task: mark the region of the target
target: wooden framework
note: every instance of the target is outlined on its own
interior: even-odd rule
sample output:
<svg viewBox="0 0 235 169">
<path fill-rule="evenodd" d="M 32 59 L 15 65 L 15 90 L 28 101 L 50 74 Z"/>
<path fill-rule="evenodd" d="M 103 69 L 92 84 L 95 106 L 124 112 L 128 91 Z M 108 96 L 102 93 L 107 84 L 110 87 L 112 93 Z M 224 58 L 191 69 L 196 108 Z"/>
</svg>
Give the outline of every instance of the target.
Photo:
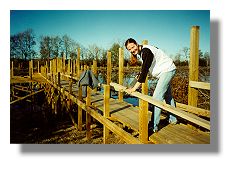
<svg viewBox="0 0 235 169">
<path fill-rule="evenodd" d="M 138 139 L 118 126 L 111 121 L 113 119 L 118 120 L 118 116 L 111 115 L 112 111 L 110 93 L 110 87 L 113 87 L 118 93 L 118 104 L 125 103 L 123 100 L 123 92 L 125 92 L 126 88 L 123 84 L 124 62 L 124 51 L 121 47 L 119 50 L 119 84 L 111 82 L 111 77 L 112 66 L 111 57 L 111 52 L 107 52 L 107 84 L 103 86 L 104 90 L 102 112 L 103 110 L 103 115 L 98 112 L 97 108 L 94 108 L 92 102 L 92 95 L 96 90 L 91 91 L 91 88 L 87 87 L 87 97 L 82 99 L 82 88 L 76 89 L 77 95 L 74 94 L 72 80 L 78 80 L 82 71 L 90 68 L 86 65 L 80 65 L 80 50 L 78 47 L 78 58 L 75 60 L 68 59 L 68 64 L 65 63 L 65 57 L 61 58 L 62 59 L 56 58 L 49 62 L 49 70 L 48 68 L 47 61 L 44 67 L 38 63 L 38 73 L 33 74 L 33 60 L 29 62 L 29 76 L 32 80 L 34 76 L 38 75 L 57 90 L 64 96 L 68 98 L 69 107 L 73 103 L 78 105 L 78 121 L 76 125 L 72 116 L 70 115 L 74 124 L 80 132 L 82 129 L 83 120 L 82 115 L 84 110 L 86 113 L 86 134 L 88 141 L 92 136 L 91 124 L 92 122 L 91 118 L 94 118 L 104 125 L 103 135 L 104 134 L 103 140 L 104 144 L 109 144 L 109 135 L 111 131 L 116 134 L 127 143 L 134 144 L 145 144 L 149 143 L 148 128 L 149 115 L 148 106 L 149 103 L 174 114 L 188 121 L 198 125 L 210 131 L 210 122 L 197 116 L 198 115 L 210 117 L 210 111 L 202 109 L 196 107 L 197 101 L 197 92 L 195 88 L 205 89 L 210 90 L 210 84 L 206 83 L 198 82 L 197 72 L 198 66 L 197 62 L 199 37 L 199 27 L 193 26 L 191 33 L 191 40 L 190 67 L 189 94 L 188 99 L 189 101 L 188 106 L 177 102 L 177 108 L 171 106 L 162 102 L 154 100 L 152 97 L 148 96 L 148 78 L 146 78 L 146 82 L 142 85 L 142 93 L 136 92 L 131 93 L 132 96 L 139 98 L 139 107 L 135 108 L 128 105 L 124 106 L 137 112 L 138 124 L 137 130 L 139 134 Z M 28 95 L 11 102 L 12 104 L 38 93 L 44 90 L 39 90 L 41 91 L 31 93 Z M 92 70 L 97 77 L 97 62 L 95 59 L 93 62 Z M 62 80 L 69 80 L 69 85 L 67 90 L 61 83 Z M 14 65 L 12 61 L 11 72 L 11 77 L 14 77 Z M 147 39 L 142 42 L 143 45 L 148 44 Z M 25 90 L 16 87 L 17 90 Z M 153 141 L 155 136 L 151 137 Z"/>
</svg>

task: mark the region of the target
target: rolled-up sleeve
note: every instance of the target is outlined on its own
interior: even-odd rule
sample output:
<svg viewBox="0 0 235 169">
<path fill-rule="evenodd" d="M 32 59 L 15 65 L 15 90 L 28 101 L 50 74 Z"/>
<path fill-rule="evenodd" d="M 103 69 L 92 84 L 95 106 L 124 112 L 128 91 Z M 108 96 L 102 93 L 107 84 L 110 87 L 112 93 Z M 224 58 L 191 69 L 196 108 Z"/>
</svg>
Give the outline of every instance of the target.
<svg viewBox="0 0 235 169">
<path fill-rule="evenodd" d="M 143 62 L 140 75 L 138 79 L 138 82 L 143 83 L 144 83 L 146 78 L 149 71 L 149 69 L 151 66 L 153 59 L 154 56 L 150 49 L 146 48 L 144 48 L 143 50 L 142 48 L 141 54 Z"/>
</svg>

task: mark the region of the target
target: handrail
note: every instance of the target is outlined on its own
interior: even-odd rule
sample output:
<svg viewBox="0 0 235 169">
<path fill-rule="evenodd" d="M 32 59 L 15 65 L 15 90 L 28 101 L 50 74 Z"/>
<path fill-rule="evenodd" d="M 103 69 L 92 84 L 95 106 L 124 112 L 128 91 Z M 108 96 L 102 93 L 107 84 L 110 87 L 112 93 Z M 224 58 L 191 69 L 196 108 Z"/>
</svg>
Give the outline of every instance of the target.
<svg viewBox="0 0 235 169">
<path fill-rule="evenodd" d="M 146 101 L 158 107 L 174 114 L 189 121 L 205 128 L 209 130 L 210 130 L 210 122 L 197 116 L 193 114 L 191 114 L 179 109 L 165 103 L 154 99 L 151 97 L 147 95 L 142 94 L 138 92 L 132 92 L 130 95 L 134 96 L 138 98 Z M 125 92 L 127 88 L 126 87 L 116 83 L 111 82 L 110 85 L 113 86 L 116 91 L 121 91 Z"/>
</svg>

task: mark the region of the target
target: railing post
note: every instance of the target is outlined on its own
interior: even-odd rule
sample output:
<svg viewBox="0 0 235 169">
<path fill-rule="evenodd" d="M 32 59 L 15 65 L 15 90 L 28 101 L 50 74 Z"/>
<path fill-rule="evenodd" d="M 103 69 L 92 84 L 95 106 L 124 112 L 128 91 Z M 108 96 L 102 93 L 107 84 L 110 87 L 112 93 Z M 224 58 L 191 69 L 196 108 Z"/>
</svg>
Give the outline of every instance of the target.
<svg viewBox="0 0 235 169">
<path fill-rule="evenodd" d="M 110 85 L 104 85 L 104 116 L 105 118 L 110 117 L 110 107 L 109 103 L 110 95 Z M 104 144 L 107 144 L 108 142 L 109 134 L 110 132 L 107 127 L 104 126 L 104 132 L 103 130 L 104 136 Z"/>
<path fill-rule="evenodd" d="M 139 112 L 139 138 L 141 142 L 147 144 L 148 142 L 148 102 L 141 99 L 140 98 L 139 107 L 140 107 Z M 148 95 L 148 77 L 147 75 L 145 82 L 146 83 L 142 83 L 142 94 L 147 95 Z M 146 41 L 145 39 L 142 43 L 143 45 L 147 45 L 148 43 L 147 39 Z"/>
<path fill-rule="evenodd" d="M 91 116 L 87 111 L 86 113 L 86 137 L 89 141 L 90 140 L 92 135 L 91 130 Z M 87 87 L 87 94 L 86 101 L 86 105 L 89 106 L 91 105 L 91 89 L 88 85 Z"/>
<path fill-rule="evenodd" d="M 111 52 L 108 51 L 107 54 L 107 84 L 109 85 L 111 81 Z"/>
<path fill-rule="evenodd" d="M 64 75 L 66 71 L 65 69 L 66 69 L 65 65 L 66 67 L 65 59 L 65 55 L 63 53 L 62 64 L 62 71 Z"/>
<path fill-rule="evenodd" d="M 77 76 L 79 79 L 80 75 L 80 48 L 78 48 L 77 51 Z"/>
<path fill-rule="evenodd" d="M 189 71 L 189 82 L 192 81 L 198 81 L 199 71 L 199 28 L 201 27 L 197 26 L 193 26 L 191 29 L 190 40 L 190 54 Z M 196 107 L 197 107 L 198 95 L 198 90 L 194 88 L 191 88 L 189 84 L 188 91 L 188 105 L 190 105 Z"/>
<path fill-rule="evenodd" d="M 60 72 L 58 72 L 58 83 L 59 89 L 61 86 L 61 82 L 60 84 L 61 80 Z"/>
<path fill-rule="evenodd" d="M 98 79 L 97 68 L 97 60 L 93 60 L 93 63 L 92 70 L 96 78 Z M 97 91 L 96 87 L 93 91 L 96 92 L 97 92 Z"/>
<path fill-rule="evenodd" d="M 13 78 L 14 74 L 14 64 L 12 60 L 11 67 L 11 75 Z"/>
<path fill-rule="evenodd" d="M 78 107 L 78 130 L 81 131 L 82 131 L 82 109 L 79 105 Z M 80 100 L 81 102 L 82 98 L 82 86 L 79 86 L 78 95 L 78 100 Z"/>
<path fill-rule="evenodd" d="M 40 65 L 38 60 L 38 73 L 40 73 Z"/>
<path fill-rule="evenodd" d="M 70 75 L 70 60 L 72 59 L 68 59 L 68 63 L 67 70 L 68 75 Z"/>
<path fill-rule="evenodd" d="M 119 84 L 122 85 L 123 85 L 123 74 L 124 70 L 123 72 L 124 68 L 124 50 L 121 48 L 119 48 Z M 118 91 L 120 92 L 118 92 L 118 97 L 119 101 L 123 101 L 123 92 Z"/>
</svg>

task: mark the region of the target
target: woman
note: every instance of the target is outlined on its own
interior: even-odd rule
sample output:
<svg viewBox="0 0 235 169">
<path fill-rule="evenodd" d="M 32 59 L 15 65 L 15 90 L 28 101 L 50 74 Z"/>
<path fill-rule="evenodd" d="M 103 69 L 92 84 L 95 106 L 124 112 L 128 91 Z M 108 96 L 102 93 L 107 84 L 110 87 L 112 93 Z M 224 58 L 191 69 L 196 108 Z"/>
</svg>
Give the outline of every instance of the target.
<svg viewBox="0 0 235 169">
<path fill-rule="evenodd" d="M 171 93 L 171 84 L 170 86 L 171 81 L 174 76 L 176 71 L 176 67 L 173 62 L 173 60 L 169 57 L 161 50 L 153 46 L 147 45 L 138 45 L 138 44 L 134 39 L 130 38 L 124 43 L 126 48 L 132 55 L 131 61 L 132 63 L 137 61 L 137 55 L 141 55 L 140 56 L 143 62 L 140 75 L 139 75 L 137 83 L 133 87 L 126 90 L 127 93 L 131 93 L 135 91 L 140 87 L 141 83 L 144 83 L 146 79 L 148 72 L 150 72 L 152 76 L 158 78 L 158 81 L 152 97 L 157 100 L 162 101 L 165 99 L 166 103 L 171 105 L 175 107 L 175 103 Z M 161 109 L 155 106 L 154 108 L 154 112 L 152 120 L 149 125 L 150 132 L 151 131 L 156 132 L 158 129 L 158 127 L 160 120 Z M 177 119 L 173 115 L 169 115 L 169 123 L 173 124 L 177 124 Z"/>
</svg>

